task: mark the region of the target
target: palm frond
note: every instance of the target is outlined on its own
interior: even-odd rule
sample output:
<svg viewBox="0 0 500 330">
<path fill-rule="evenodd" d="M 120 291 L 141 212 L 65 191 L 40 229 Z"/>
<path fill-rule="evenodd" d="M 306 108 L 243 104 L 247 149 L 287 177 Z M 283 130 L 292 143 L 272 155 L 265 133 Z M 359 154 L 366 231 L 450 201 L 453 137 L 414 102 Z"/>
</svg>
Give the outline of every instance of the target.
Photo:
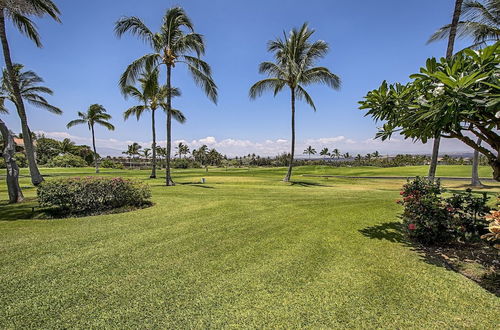
<svg viewBox="0 0 500 330">
<path fill-rule="evenodd" d="M 73 120 L 69 122 L 66 126 L 68 129 L 74 126 L 82 124 L 87 124 L 87 121 L 83 119 L 75 119 L 77 120 Z"/>
<path fill-rule="evenodd" d="M 300 82 L 307 85 L 314 83 L 321 83 L 325 84 L 333 89 L 338 90 L 341 86 L 341 82 L 340 78 L 336 75 L 330 72 L 328 68 L 324 67 L 315 67 L 303 72 L 301 77 Z"/>
<path fill-rule="evenodd" d="M 134 106 L 126 110 L 123 115 L 124 119 L 125 120 L 126 120 L 131 116 L 133 115 L 136 116 L 136 119 L 139 120 L 142 114 L 148 109 L 146 106 L 142 105 L 137 105 L 139 106 Z"/>
<path fill-rule="evenodd" d="M 125 33 L 129 32 L 133 35 L 139 38 L 152 46 L 154 45 L 154 35 L 148 27 L 144 24 L 140 18 L 132 16 L 133 17 L 123 17 L 118 20 L 115 24 L 114 32 L 118 37 L 122 37 Z"/>
<path fill-rule="evenodd" d="M 99 119 L 94 121 L 95 124 L 98 124 L 108 129 L 109 130 L 114 131 L 115 129 L 114 125 L 104 120 Z"/>
<path fill-rule="evenodd" d="M 14 11 L 9 13 L 9 15 L 14 25 L 19 31 L 22 34 L 26 35 L 29 39 L 33 41 L 37 47 L 42 47 L 41 39 L 36 27 L 35 23 L 26 16 Z"/>
<path fill-rule="evenodd" d="M 296 89 L 296 94 L 298 99 L 304 99 L 308 105 L 309 105 L 314 109 L 312 110 L 316 111 L 316 107 L 312 99 L 305 89 L 299 85 L 298 85 Z"/>
<path fill-rule="evenodd" d="M 216 104 L 217 102 L 217 95 L 218 97 L 217 87 L 211 76 L 206 74 L 196 67 L 192 65 L 188 65 L 188 69 L 190 72 L 194 80 L 197 85 L 204 89 L 205 94 Z"/>
<path fill-rule="evenodd" d="M 157 67 L 161 60 L 161 55 L 157 53 L 151 53 L 145 55 L 134 61 L 130 64 L 122 75 L 120 79 L 119 84 L 122 89 L 126 86 L 132 84 L 139 78 L 140 74 L 144 72 L 146 67 L 153 68 Z"/>
<path fill-rule="evenodd" d="M 287 82 L 283 80 L 278 78 L 268 78 L 257 82 L 251 87 L 249 92 L 249 96 L 252 100 L 262 95 L 264 91 L 268 90 L 272 90 L 276 95 L 276 90 L 281 90 L 286 83 Z"/>
</svg>

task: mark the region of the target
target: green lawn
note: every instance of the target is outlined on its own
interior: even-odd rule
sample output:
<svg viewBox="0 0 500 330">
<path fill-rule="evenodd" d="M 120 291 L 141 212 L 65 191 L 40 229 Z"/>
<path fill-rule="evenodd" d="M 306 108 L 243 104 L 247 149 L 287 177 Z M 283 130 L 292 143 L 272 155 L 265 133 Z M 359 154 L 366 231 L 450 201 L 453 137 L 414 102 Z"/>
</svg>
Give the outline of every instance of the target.
<svg viewBox="0 0 500 330">
<path fill-rule="evenodd" d="M 403 180 L 371 180 L 302 177 L 296 174 L 292 185 L 280 182 L 285 171 L 281 169 L 219 169 L 174 171 L 174 178 L 180 185 L 164 188 L 162 178 L 150 181 L 148 171 L 105 170 L 103 175 L 120 175 L 144 179 L 152 188 L 154 207 L 126 213 L 73 219 L 49 220 L 30 220 L 35 188 L 28 188 L 28 177 L 21 180 L 29 202 L 14 206 L 0 203 L 0 328 L 136 327 L 183 328 L 203 327 L 294 328 L 310 327 L 407 328 L 493 328 L 500 323 L 500 299 L 461 275 L 428 261 L 412 249 L 397 229 L 399 207 L 395 202 Z M 427 167 L 408 167 L 391 169 L 303 167 L 296 170 L 297 174 L 367 175 L 425 175 Z M 41 169 L 49 178 L 61 175 L 90 175 L 91 169 Z M 469 176 L 469 166 L 441 166 L 438 174 L 442 176 Z M 464 189 L 466 182 L 445 182 L 452 189 Z M 500 192 L 500 185 L 489 183 L 486 192 Z M 0 184 L 0 198 L 6 198 L 5 183 Z M 481 168 L 481 176 L 489 177 L 489 168 Z M 206 184 L 197 184 L 202 176 L 207 178 Z"/>
</svg>

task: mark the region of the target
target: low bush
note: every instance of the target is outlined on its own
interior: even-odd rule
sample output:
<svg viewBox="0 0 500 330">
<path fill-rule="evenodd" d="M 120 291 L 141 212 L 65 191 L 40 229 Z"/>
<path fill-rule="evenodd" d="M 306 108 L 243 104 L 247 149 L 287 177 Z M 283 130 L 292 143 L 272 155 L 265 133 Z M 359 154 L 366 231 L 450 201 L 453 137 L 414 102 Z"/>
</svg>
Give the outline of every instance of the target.
<svg viewBox="0 0 500 330">
<path fill-rule="evenodd" d="M 442 195 L 443 191 L 439 181 L 433 182 L 427 179 L 417 177 L 416 179 L 405 184 L 401 193 L 403 199 L 397 201 L 405 208 L 401 217 L 406 230 L 409 236 L 424 244 L 434 244 L 443 243 L 451 240 L 466 241 L 478 240 L 486 231 L 487 221 L 485 217 L 489 209 L 486 205 L 487 201 L 487 195 L 475 197 L 469 189 L 464 193 L 456 193 L 446 199 Z"/>
<path fill-rule="evenodd" d="M 124 169 L 124 167 L 122 163 L 114 161 L 111 159 L 105 158 L 101 163 L 101 167 L 104 168 L 122 169 Z"/>
<path fill-rule="evenodd" d="M 82 158 L 82 157 L 71 154 L 63 154 L 65 155 L 60 155 L 56 156 L 48 161 L 46 165 L 48 167 L 86 167 L 87 165 L 86 161 Z"/>
<path fill-rule="evenodd" d="M 95 177 L 73 178 L 66 178 L 47 181 L 38 186 L 37 190 L 38 200 L 41 207 L 54 207 L 65 213 L 76 214 L 94 214 L 113 209 L 125 207 L 139 207 L 150 204 L 151 192 L 147 185 L 131 180 L 120 178 Z"/>
<path fill-rule="evenodd" d="M 178 159 L 173 159 L 171 162 L 171 167 L 174 168 L 178 169 L 197 168 L 201 168 L 202 166 L 200 163 L 192 159 L 186 158 L 181 158 L 183 159 L 176 158 Z"/>
</svg>

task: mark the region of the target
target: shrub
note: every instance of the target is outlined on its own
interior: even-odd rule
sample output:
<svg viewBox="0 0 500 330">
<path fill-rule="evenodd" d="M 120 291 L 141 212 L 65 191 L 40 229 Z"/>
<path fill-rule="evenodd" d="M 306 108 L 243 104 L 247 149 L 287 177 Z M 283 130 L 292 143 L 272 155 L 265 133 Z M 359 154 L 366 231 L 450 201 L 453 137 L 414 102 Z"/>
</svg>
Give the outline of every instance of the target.
<svg viewBox="0 0 500 330">
<path fill-rule="evenodd" d="M 447 199 L 442 197 L 442 189 L 439 181 L 433 182 L 427 179 L 417 177 L 416 179 L 405 184 L 401 193 L 403 199 L 398 201 L 404 208 L 401 218 L 409 236 L 424 244 L 437 243 L 443 243 L 451 240 L 470 241 L 477 240 L 485 231 L 486 220 L 485 216 L 489 209 L 486 205 L 487 201 L 486 195 L 475 197 L 469 189 L 464 193 L 456 193 Z"/>
<path fill-rule="evenodd" d="M 122 163 L 113 161 L 112 159 L 106 158 L 101 163 L 101 167 L 104 168 L 122 169 L 124 169 L 124 167 Z"/>
<path fill-rule="evenodd" d="M 65 155 L 60 155 L 55 157 L 48 161 L 47 166 L 50 167 L 84 167 L 88 165 L 82 157 L 71 154 L 63 154 Z"/>
<path fill-rule="evenodd" d="M 500 242 L 500 211 L 496 210 L 498 211 L 491 211 L 491 214 L 485 218 L 490 222 L 487 228 L 489 232 L 481 237 L 481 238 L 486 239 L 489 241 L 496 242 Z M 500 249 L 500 244 L 494 244 L 495 248 Z"/>
<path fill-rule="evenodd" d="M 126 179 L 121 178 L 89 177 L 76 177 L 59 179 L 43 182 L 37 189 L 38 201 L 42 207 L 55 207 L 67 213 L 78 213 L 93 214 L 112 209 L 130 206 L 133 207 L 139 207 L 148 204 L 151 194 L 149 187 L 144 184 Z"/>
<path fill-rule="evenodd" d="M 21 152 L 19 152 L 15 154 L 15 158 L 16 162 L 19 167 L 24 168 L 28 166 L 28 163 L 27 158 L 25 154 Z"/>
<path fill-rule="evenodd" d="M 187 158 L 184 158 L 180 159 L 173 159 L 171 162 L 171 167 L 174 168 L 180 169 L 195 168 L 200 168 L 202 167 L 200 163 L 192 159 Z"/>
</svg>

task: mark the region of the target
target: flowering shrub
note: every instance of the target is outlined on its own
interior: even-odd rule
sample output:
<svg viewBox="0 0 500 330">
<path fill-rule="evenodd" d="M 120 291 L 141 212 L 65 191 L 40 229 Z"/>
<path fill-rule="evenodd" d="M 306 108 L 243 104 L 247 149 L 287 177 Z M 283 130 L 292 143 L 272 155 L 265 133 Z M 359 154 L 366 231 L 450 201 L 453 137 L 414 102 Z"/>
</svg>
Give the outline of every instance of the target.
<svg viewBox="0 0 500 330">
<path fill-rule="evenodd" d="M 151 193 L 148 186 L 131 180 L 120 178 L 90 177 L 74 177 L 47 181 L 38 186 L 37 190 L 38 200 L 42 207 L 55 207 L 68 213 L 83 213 L 88 214 L 127 206 L 138 207 L 149 203 Z"/>
<path fill-rule="evenodd" d="M 490 221 L 488 228 L 487 228 L 489 232 L 481 237 L 481 238 L 486 239 L 489 241 L 496 242 L 500 242 L 500 211 L 496 210 L 498 211 L 491 211 L 490 215 L 486 217 L 486 220 Z M 500 249 L 500 244 L 495 244 L 494 246 L 498 249 Z"/>
<path fill-rule="evenodd" d="M 424 178 L 418 178 L 405 184 L 401 192 L 402 200 L 397 201 L 405 208 L 401 217 L 405 228 L 409 236 L 423 243 L 442 243 L 453 239 L 460 240 L 473 240 L 477 239 L 485 232 L 484 228 L 486 224 L 485 215 L 489 210 L 486 204 L 487 200 L 487 196 L 475 197 L 469 189 L 466 193 L 454 194 L 452 197 L 446 198 L 441 197 L 442 189 L 439 181 L 434 182 Z"/>
</svg>

